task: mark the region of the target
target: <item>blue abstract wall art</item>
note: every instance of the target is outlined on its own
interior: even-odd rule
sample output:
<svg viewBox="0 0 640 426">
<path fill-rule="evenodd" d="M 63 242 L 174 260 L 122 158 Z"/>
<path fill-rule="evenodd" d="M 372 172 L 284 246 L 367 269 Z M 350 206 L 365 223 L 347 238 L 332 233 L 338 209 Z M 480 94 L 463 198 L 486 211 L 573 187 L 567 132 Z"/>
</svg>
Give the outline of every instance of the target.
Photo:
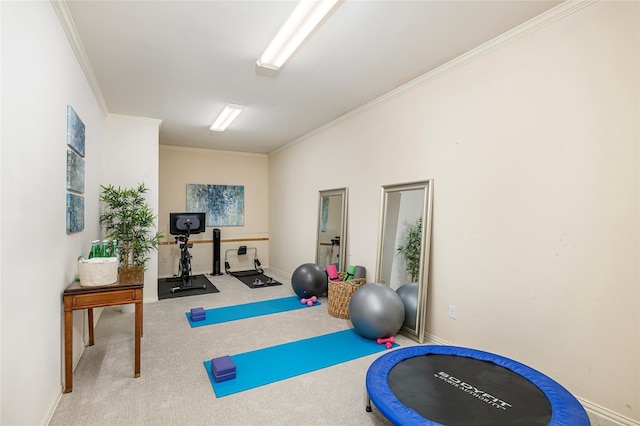
<svg viewBox="0 0 640 426">
<path fill-rule="evenodd" d="M 67 145 L 83 158 L 85 155 L 85 126 L 71 105 L 67 105 Z"/>
<path fill-rule="evenodd" d="M 71 150 L 67 150 L 67 177 L 66 186 L 67 190 L 73 191 L 77 193 L 84 193 L 84 180 L 85 160 L 73 151 Z"/>
<path fill-rule="evenodd" d="M 66 192 L 66 230 L 67 234 L 78 232 L 84 230 L 84 197 L 79 194 L 84 194 L 85 168 L 85 126 L 71 105 L 67 105 L 67 133 L 66 144 L 71 149 L 67 149 L 67 163 L 66 186 L 67 190 L 72 192 Z"/>
<path fill-rule="evenodd" d="M 78 232 L 84 230 L 84 197 L 76 194 L 68 193 L 66 195 L 66 230 L 67 234 Z"/>
<path fill-rule="evenodd" d="M 244 226 L 244 186 L 226 185 L 187 184 L 186 199 L 186 207 L 188 212 L 206 212 L 206 226 Z"/>
</svg>

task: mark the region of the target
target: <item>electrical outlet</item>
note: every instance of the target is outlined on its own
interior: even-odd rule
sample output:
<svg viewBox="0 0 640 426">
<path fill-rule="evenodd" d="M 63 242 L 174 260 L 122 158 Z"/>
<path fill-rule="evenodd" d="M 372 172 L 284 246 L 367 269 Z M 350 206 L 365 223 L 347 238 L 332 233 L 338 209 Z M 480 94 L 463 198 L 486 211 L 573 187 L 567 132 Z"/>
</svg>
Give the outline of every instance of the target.
<svg viewBox="0 0 640 426">
<path fill-rule="evenodd" d="M 448 310 L 449 314 L 449 318 L 454 319 L 456 319 L 456 307 L 453 305 L 449 305 L 449 309 Z"/>
<path fill-rule="evenodd" d="M 167 257 L 162 257 L 162 263 L 165 264 L 167 263 Z"/>
</svg>

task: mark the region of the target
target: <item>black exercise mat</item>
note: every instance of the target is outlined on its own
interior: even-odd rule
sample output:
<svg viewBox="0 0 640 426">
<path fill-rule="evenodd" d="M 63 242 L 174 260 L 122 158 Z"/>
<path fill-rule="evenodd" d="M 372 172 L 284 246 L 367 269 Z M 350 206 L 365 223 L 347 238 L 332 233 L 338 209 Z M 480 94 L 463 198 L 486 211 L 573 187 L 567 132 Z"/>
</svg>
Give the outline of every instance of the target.
<svg viewBox="0 0 640 426">
<path fill-rule="evenodd" d="M 257 276 L 262 275 L 262 272 L 254 269 L 252 270 L 236 271 L 232 271 L 228 273 L 236 277 L 242 277 Z"/>
<path fill-rule="evenodd" d="M 182 284 L 182 278 L 167 278 L 158 280 L 158 296 L 159 300 L 171 298 L 182 297 L 194 295 L 199 295 L 211 293 L 217 293 L 220 291 L 203 275 L 197 275 L 192 277 L 192 286 L 200 287 L 204 284 L 206 285 L 206 289 L 198 288 L 181 290 L 171 293 L 171 289 L 175 287 L 180 287 Z"/>
<path fill-rule="evenodd" d="M 238 279 L 250 288 L 259 288 L 273 286 L 281 285 L 283 284 L 277 281 L 270 283 L 266 282 L 272 278 L 256 271 L 238 271 L 229 273 Z M 261 280 L 264 284 L 260 285 L 256 285 L 252 284 L 257 280 L 255 279 Z M 253 274 L 249 274 L 249 272 L 254 272 Z"/>
</svg>

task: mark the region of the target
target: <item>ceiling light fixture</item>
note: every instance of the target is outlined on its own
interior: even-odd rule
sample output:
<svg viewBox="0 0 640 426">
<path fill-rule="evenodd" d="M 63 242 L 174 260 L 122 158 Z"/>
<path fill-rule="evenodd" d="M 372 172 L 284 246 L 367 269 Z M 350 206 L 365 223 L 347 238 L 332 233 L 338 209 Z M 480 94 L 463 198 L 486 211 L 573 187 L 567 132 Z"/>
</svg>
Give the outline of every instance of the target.
<svg viewBox="0 0 640 426">
<path fill-rule="evenodd" d="M 210 128 L 210 130 L 215 131 L 221 132 L 225 130 L 231 123 L 243 110 L 243 106 L 236 104 L 228 103 L 222 112 L 217 118 Z"/>
<path fill-rule="evenodd" d="M 332 9 L 339 0 L 301 0 L 280 30 L 262 55 L 257 61 L 258 66 L 274 70 L 278 70 L 288 59 L 300 45 Z"/>
</svg>

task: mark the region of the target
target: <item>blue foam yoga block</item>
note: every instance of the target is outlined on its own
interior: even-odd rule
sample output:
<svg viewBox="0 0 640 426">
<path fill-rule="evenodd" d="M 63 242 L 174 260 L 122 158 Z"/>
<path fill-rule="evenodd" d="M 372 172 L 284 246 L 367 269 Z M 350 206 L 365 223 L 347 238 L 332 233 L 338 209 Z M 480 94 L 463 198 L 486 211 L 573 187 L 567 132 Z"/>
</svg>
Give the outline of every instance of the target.
<svg viewBox="0 0 640 426">
<path fill-rule="evenodd" d="M 236 378 L 236 367 L 232 360 L 231 360 L 230 356 L 222 356 L 211 360 L 211 366 L 214 378 L 216 382 L 220 382 Z"/>
<path fill-rule="evenodd" d="M 235 379 L 236 377 L 236 372 L 231 372 L 233 373 L 230 373 L 222 375 L 215 375 L 214 373 L 214 380 L 219 383 L 222 382 L 229 380 Z"/>
<path fill-rule="evenodd" d="M 202 307 L 198 307 L 196 308 L 192 308 L 190 314 L 191 320 L 194 321 L 198 321 L 206 319 L 206 312 Z"/>
</svg>

